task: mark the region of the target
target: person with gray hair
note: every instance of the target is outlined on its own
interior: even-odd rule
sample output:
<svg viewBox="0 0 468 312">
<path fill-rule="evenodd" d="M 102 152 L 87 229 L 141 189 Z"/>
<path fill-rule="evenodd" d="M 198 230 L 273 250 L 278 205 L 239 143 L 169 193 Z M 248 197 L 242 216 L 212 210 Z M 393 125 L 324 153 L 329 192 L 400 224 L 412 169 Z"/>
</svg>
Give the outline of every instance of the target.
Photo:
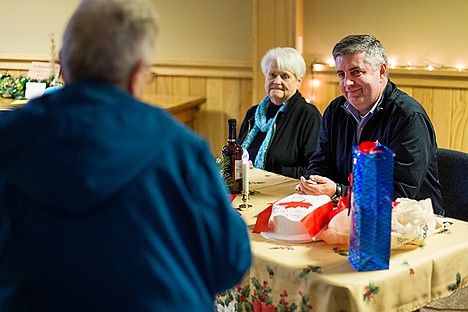
<svg viewBox="0 0 468 312">
<path fill-rule="evenodd" d="M 83 0 L 67 24 L 60 56 L 65 84 L 62 89 L 33 100 L 22 108 L 0 116 L 0 311 L 213 311 L 216 294 L 239 283 L 251 264 L 251 252 L 246 224 L 230 204 L 227 189 L 206 141 L 178 122 L 164 110 L 145 104 L 137 99 L 145 82 L 146 70 L 151 64 L 157 29 L 156 15 L 148 0 Z"/>
<path fill-rule="evenodd" d="M 285 48 L 275 48 L 268 51 L 262 59 L 261 64 L 262 71 L 265 76 L 265 90 L 267 94 L 259 104 L 250 108 L 246 113 L 239 132 L 238 141 L 248 152 L 254 167 L 295 178 L 299 178 L 305 171 L 311 156 L 315 151 L 321 120 L 321 115 L 316 106 L 307 102 L 298 90 L 306 73 L 305 61 L 299 52 L 292 48 Z"/>
<path fill-rule="evenodd" d="M 83 0 L 79 8 L 72 17 L 65 30 L 60 55 L 61 70 L 64 80 L 69 81 L 92 79 L 113 83 L 125 88 L 128 78 L 139 71 L 143 74 L 152 61 L 157 33 L 157 13 L 152 7 L 148 7 L 144 0 L 136 1 L 114 1 L 114 5 L 107 0 Z"/>
<path fill-rule="evenodd" d="M 324 114 L 317 150 L 311 159 L 308 169 L 296 187 L 297 193 L 316 195 L 325 194 L 335 199 L 347 194 L 349 186 L 348 178 L 352 170 L 352 148 L 364 141 L 377 141 L 394 151 L 394 196 L 420 200 L 431 197 L 433 207 L 436 213 L 443 209 L 436 154 L 437 148 L 436 136 L 431 122 L 425 110 L 416 100 L 400 90 L 389 79 L 386 52 L 379 40 L 371 35 L 349 35 L 336 44 L 332 52 L 336 65 L 336 70 L 342 95 L 331 102 Z"/>
<path fill-rule="evenodd" d="M 378 39 L 372 36 L 368 35 L 351 35 L 338 42 L 335 46 L 332 52 L 332 55 L 335 60 L 341 56 L 353 54 L 363 52 L 365 52 L 365 58 L 366 62 L 370 64 L 373 70 L 378 70 L 381 64 L 387 64 L 387 57 L 385 49 Z M 388 70 L 387 72 L 387 78 L 388 76 Z"/>
</svg>

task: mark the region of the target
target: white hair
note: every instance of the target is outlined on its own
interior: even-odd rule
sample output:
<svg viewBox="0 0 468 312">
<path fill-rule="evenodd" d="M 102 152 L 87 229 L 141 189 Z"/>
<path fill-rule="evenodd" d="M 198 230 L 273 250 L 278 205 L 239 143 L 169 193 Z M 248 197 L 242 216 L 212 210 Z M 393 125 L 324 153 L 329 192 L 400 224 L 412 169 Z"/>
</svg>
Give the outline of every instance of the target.
<svg viewBox="0 0 468 312">
<path fill-rule="evenodd" d="M 278 47 L 270 50 L 263 56 L 261 63 L 262 72 L 266 77 L 269 64 L 274 61 L 278 69 L 280 70 L 292 72 L 298 80 L 302 80 L 305 75 L 306 71 L 306 64 L 302 56 L 298 51 L 293 48 L 287 47 L 282 48 Z"/>
</svg>

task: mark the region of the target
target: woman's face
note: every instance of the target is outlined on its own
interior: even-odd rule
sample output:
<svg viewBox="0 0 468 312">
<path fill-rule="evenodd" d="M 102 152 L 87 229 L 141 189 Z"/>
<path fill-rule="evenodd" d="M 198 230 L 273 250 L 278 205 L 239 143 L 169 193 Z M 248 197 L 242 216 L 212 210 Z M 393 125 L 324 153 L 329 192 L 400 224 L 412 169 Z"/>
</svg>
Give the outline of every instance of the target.
<svg viewBox="0 0 468 312">
<path fill-rule="evenodd" d="M 296 92 L 300 86 L 301 80 L 298 80 L 292 72 L 288 71 L 282 71 L 278 69 L 275 60 L 268 65 L 267 70 L 265 74 L 265 89 L 266 93 L 272 102 L 276 105 L 281 105 L 292 97 Z"/>
</svg>

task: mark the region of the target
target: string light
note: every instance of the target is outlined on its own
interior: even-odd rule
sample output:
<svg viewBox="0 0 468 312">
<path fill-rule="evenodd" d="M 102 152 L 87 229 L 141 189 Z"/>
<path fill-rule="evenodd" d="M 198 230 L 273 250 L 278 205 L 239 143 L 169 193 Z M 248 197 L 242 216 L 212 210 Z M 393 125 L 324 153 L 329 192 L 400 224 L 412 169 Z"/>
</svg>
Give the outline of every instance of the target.
<svg viewBox="0 0 468 312">
<path fill-rule="evenodd" d="M 325 65 L 320 63 L 316 63 L 312 64 L 313 68 L 312 71 L 320 71 L 324 69 Z"/>
<path fill-rule="evenodd" d="M 395 59 L 392 58 L 388 60 L 388 65 L 389 69 L 393 69 L 418 70 L 428 71 L 430 72 L 445 71 L 468 72 L 468 68 L 467 68 L 462 64 L 457 64 L 454 66 L 446 66 L 442 64 L 436 64 L 432 62 L 428 65 L 414 65 L 412 61 L 408 60 L 405 65 L 398 65 Z M 318 72 L 326 70 L 335 67 L 335 63 L 332 59 L 328 59 L 324 62 L 315 60 L 311 63 L 310 68 L 312 75 L 313 75 L 315 71 Z"/>
<path fill-rule="evenodd" d="M 315 59 L 310 65 L 310 78 L 305 80 L 308 82 L 304 85 L 307 86 L 307 90 L 304 90 L 305 94 L 310 94 L 307 98 L 310 102 L 315 103 L 317 100 L 317 91 L 320 89 L 322 81 L 314 75 L 321 72 L 333 70 L 336 65 L 332 57 L 325 60 L 327 61 L 322 61 Z M 453 66 L 447 66 L 443 65 L 428 61 L 429 65 L 414 65 L 412 60 L 408 60 L 405 65 L 398 65 L 398 64 L 395 58 L 390 58 L 388 61 L 388 68 L 392 70 L 422 71 L 433 72 L 462 72 L 466 73 L 468 70 L 464 65 L 460 63 Z"/>
<path fill-rule="evenodd" d="M 321 85 L 321 81 L 320 80 L 315 78 L 315 72 L 317 71 L 321 71 L 326 70 L 326 67 L 334 67 L 335 64 L 333 58 L 329 58 L 326 63 L 316 61 L 315 59 L 313 63 L 311 63 L 310 70 L 310 79 L 308 79 L 308 89 L 309 89 L 308 93 L 310 93 L 307 99 L 309 102 L 313 103 L 317 100 L 316 97 L 316 89 L 319 89 Z"/>
</svg>

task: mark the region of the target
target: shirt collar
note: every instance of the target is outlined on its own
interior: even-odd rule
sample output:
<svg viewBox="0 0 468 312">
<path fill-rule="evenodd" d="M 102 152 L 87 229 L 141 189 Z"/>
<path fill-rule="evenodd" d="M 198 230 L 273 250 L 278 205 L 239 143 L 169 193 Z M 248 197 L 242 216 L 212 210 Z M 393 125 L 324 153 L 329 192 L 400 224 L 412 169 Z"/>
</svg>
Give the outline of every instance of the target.
<svg viewBox="0 0 468 312">
<path fill-rule="evenodd" d="M 360 114 L 358 110 L 348 102 L 346 101 L 343 107 L 344 107 L 345 111 L 352 115 L 359 123 L 363 118 L 367 118 L 373 115 L 373 114 L 377 108 L 382 102 L 382 100 L 383 96 L 381 95 L 374 104 L 370 110 L 366 115 L 362 116 Z"/>
</svg>

